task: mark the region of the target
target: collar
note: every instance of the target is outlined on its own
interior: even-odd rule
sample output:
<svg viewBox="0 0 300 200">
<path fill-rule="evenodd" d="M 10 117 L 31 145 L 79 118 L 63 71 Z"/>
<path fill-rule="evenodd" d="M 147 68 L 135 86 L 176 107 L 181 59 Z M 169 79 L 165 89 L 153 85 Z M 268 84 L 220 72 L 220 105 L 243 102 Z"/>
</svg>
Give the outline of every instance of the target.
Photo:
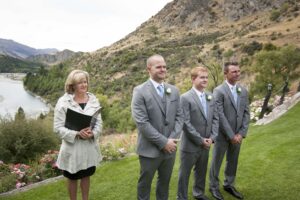
<svg viewBox="0 0 300 200">
<path fill-rule="evenodd" d="M 152 83 L 155 89 L 160 85 L 162 85 L 164 87 L 163 81 L 162 83 L 159 83 L 150 78 L 150 80 Z"/>
<path fill-rule="evenodd" d="M 227 80 L 225 81 L 231 90 L 232 88 L 233 90 L 236 89 L 236 84 L 234 85 L 230 84 Z"/>
<path fill-rule="evenodd" d="M 203 90 L 202 92 L 198 90 L 194 87 L 191 88 L 196 92 L 197 96 L 199 96 L 199 97 L 203 95 L 205 95 L 205 91 Z"/>
</svg>

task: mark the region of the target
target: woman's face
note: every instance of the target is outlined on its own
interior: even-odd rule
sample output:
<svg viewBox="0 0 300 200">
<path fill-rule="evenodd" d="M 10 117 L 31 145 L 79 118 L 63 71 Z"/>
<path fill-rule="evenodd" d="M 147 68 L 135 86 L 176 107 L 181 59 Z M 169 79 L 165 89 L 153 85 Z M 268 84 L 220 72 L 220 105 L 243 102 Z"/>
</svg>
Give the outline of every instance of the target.
<svg viewBox="0 0 300 200">
<path fill-rule="evenodd" d="M 81 78 L 83 79 L 79 79 L 81 80 L 75 84 L 74 88 L 74 92 L 77 93 L 86 93 L 88 89 L 88 83 L 86 79 L 87 78 Z"/>
</svg>

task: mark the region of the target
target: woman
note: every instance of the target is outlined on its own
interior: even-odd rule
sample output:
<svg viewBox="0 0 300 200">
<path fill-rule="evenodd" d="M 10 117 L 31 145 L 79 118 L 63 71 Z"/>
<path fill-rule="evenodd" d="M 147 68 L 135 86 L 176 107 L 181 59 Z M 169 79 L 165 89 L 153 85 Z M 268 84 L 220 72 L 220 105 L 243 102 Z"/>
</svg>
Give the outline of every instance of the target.
<svg viewBox="0 0 300 200">
<path fill-rule="evenodd" d="M 63 174 L 68 180 L 67 184 L 70 197 L 71 200 L 76 200 L 77 196 L 77 183 L 80 178 L 80 185 L 83 200 L 88 200 L 90 180 L 90 176 L 94 174 L 96 167 L 101 160 L 102 159 L 99 147 L 98 140 L 102 127 L 101 115 L 96 116 L 100 109 L 100 105 L 96 97 L 92 94 L 88 92 L 89 76 L 87 72 L 80 70 L 73 70 L 68 76 L 65 85 L 65 93 L 57 102 L 54 113 L 54 131 L 59 135 L 62 140 L 62 142 L 57 162 L 58 168 L 63 170 Z M 67 112 L 69 110 L 76 111 L 72 113 L 79 113 L 91 116 L 93 115 L 97 117 L 92 120 L 94 122 L 93 126 L 89 126 L 77 131 L 65 127 Z"/>
</svg>

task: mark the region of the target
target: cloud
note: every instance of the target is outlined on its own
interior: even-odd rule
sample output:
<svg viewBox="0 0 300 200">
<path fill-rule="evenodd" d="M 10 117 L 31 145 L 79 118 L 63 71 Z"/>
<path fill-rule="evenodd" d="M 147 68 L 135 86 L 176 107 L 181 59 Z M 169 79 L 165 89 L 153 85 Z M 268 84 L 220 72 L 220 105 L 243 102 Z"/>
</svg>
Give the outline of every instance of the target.
<svg viewBox="0 0 300 200">
<path fill-rule="evenodd" d="M 0 28 L 0 38 L 8 39 L 12 39 L 23 44 L 36 48 L 57 48 L 61 50 L 66 49 L 70 49 L 76 51 L 92 51 L 111 44 L 116 41 L 124 37 L 128 34 L 133 31 L 142 23 L 154 15 L 167 4 L 170 0 L 130 0 L 126 1 L 118 0 L 63 0 L 28 0 L 24 1 L 14 0 L 0 0 Z"/>
</svg>

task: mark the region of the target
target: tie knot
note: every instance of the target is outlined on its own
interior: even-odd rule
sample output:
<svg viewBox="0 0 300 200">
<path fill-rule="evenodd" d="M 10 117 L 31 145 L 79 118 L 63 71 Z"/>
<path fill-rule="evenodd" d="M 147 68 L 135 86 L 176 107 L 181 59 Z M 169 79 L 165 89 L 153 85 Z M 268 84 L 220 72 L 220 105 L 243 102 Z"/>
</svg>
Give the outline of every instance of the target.
<svg viewBox="0 0 300 200">
<path fill-rule="evenodd" d="M 164 90 L 164 86 L 161 84 L 160 83 L 157 87 L 157 88 L 159 92 L 159 94 L 162 98 L 163 96 Z"/>
<path fill-rule="evenodd" d="M 164 89 L 163 85 L 160 84 L 156 87 L 161 91 L 163 91 L 163 87 Z"/>
</svg>

